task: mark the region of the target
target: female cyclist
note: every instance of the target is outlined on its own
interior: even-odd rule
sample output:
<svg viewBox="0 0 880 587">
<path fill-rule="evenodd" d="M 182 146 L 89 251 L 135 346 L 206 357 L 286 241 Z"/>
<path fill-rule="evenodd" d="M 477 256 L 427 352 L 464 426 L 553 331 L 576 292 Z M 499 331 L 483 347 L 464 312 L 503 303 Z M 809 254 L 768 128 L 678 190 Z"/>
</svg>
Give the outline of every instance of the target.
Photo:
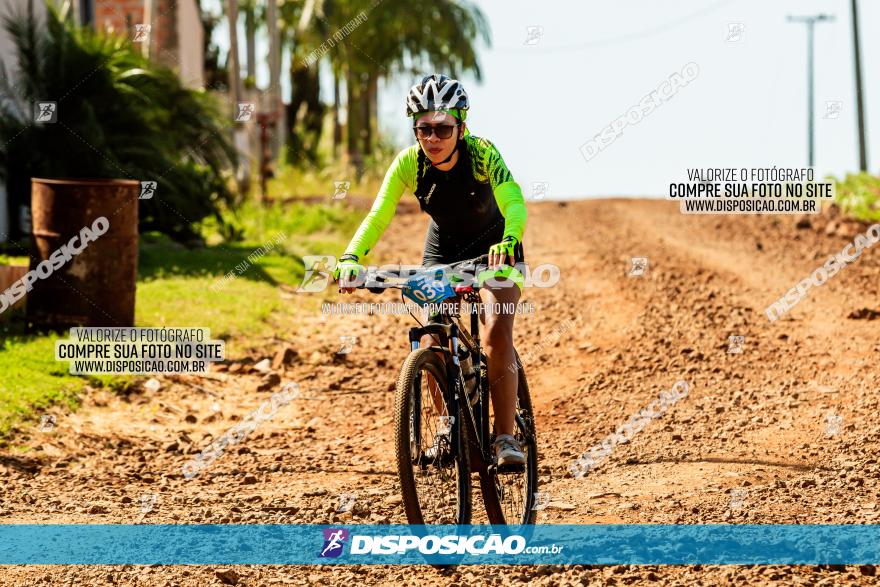
<svg viewBox="0 0 880 587">
<path fill-rule="evenodd" d="M 421 207 L 431 218 L 423 249 L 423 263 L 426 267 L 448 264 L 489 254 L 489 267 L 497 270 L 495 278 L 479 290 L 484 306 L 481 335 L 488 360 L 490 388 L 495 417 L 495 452 L 499 465 L 518 465 L 525 461 L 520 445 L 513 436 L 517 393 L 517 377 L 504 377 L 515 360 L 513 341 L 514 312 L 504 312 L 505 308 L 515 308 L 521 294 L 522 275 L 512 266 L 524 260 L 522 241 L 526 219 L 526 209 L 521 191 L 494 145 L 488 140 L 471 135 L 464 122 L 470 103 L 461 83 L 444 75 L 433 74 L 425 77 L 410 89 L 406 102 L 417 143 L 399 153 L 388 170 L 372 207 L 337 264 L 333 275 L 343 293 L 352 292 L 344 283 L 354 280 L 363 269 L 359 263 L 377 242 L 395 214 L 398 201 L 406 189 L 413 192 Z"/>
</svg>

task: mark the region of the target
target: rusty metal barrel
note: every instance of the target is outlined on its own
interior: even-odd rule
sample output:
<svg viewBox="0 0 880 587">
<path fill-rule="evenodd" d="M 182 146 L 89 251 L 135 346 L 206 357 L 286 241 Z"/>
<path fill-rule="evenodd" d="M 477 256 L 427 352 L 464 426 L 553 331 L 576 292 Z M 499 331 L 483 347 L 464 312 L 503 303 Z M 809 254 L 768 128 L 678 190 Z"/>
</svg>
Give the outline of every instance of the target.
<svg viewBox="0 0 880 587">
<path fill-rule="evenodd" d="M 32 227 L 30 275 L 25 277 L 32 286 L 26 297 L 27 320 L 35 331 L 64 330 L 74 326 L 106 326 L 121 327 L 134 325 L 138 243 L 138 202 L 140 183 L 134 180 L 98 179 L 46 179 L 32 178 Z"/>
</svg>

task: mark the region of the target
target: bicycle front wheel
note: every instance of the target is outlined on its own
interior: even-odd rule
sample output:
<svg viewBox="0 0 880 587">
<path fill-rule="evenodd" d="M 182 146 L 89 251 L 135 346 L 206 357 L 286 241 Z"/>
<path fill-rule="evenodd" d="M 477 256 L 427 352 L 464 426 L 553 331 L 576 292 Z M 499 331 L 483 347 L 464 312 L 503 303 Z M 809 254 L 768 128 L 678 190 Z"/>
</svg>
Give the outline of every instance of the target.
<svg viewBox="0 0 880 587">
<path fill-rule="evenodd" d="M 424 348 L 413 351 L 404 362 L 397 382 L 395 412 L 396 454 L 403 501 L 408 522 L 412 524 L 469 524 L 471 519 L 471 483 L 466 439 L 459 414 L 450 415 L 443 399 L 447 396 L 448 385 L 444 363 L 435 351 Z"/>
</svg>

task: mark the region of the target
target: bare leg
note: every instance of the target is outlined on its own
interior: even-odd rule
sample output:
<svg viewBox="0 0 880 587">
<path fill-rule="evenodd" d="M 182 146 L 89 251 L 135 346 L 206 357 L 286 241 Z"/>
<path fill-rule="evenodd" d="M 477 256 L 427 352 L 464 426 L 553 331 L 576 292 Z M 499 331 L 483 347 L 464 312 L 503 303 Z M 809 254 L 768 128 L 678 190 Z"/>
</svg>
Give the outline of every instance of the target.
<svg viewBox="0 0 880 587">
<path fill-rule="evenodd" d="M 492 401 L 495 418 L 495 429 L 497 434 L 513 434 L 518 386 L 518 381 L 513 342 L 513 330 L 515 314 L 515 307 L 521 295 L 520 289 L 511 281 L 504 279 L 498 279 L 499 285 L 483 287 L 479 292 L 485 309 L 482 332 L 483 347 L 488 359 L 488 371 Z"/>
<path fill-rule="evenodd" d="M 427 384 L 434 403 L 435 410 L 435 414 L 440 415 L 446 415 L 445 406 L 440 389 L 434 378 L 428 374 L 427 377 Z M 420 341 L 420 346 L 424 348 L 438 344 L 432 335 L 423 335 Z M 442 354 L 441 356 L 441 362 L 443 359 Z"/>
</svg>

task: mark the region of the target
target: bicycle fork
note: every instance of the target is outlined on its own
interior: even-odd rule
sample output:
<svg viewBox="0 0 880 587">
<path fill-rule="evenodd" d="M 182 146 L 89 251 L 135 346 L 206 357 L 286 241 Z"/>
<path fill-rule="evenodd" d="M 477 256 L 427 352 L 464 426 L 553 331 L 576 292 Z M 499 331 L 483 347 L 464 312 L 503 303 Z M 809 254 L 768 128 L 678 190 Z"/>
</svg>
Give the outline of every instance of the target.
<svg viewBox="0 0 880 587">
<path fill-rule="evenodd" d="M 422 336 L 430 335 L 440 342 L 438 352 L 442 352 L 445 360 L 447 385 L 443 402 L 446 408 L 453 457 L 458 458 L 462 453 L 460 426 L 464 425 L 460 416 L 465 411 L 460 408 L 464 391 L 461 385 L 461 369 L 458 355 L 459 347 L 459 330 L 456 324 L 429 323 L 421 327 L 414 327 L 409 330 L 409 339 L 412 351 L 418 350 Z M 419 419 L 421 418 L 421 395 L 419 392 L 414 399 L 412 428 L 414 444 L 421 447 L 421 428 Z"/>
</svg>

